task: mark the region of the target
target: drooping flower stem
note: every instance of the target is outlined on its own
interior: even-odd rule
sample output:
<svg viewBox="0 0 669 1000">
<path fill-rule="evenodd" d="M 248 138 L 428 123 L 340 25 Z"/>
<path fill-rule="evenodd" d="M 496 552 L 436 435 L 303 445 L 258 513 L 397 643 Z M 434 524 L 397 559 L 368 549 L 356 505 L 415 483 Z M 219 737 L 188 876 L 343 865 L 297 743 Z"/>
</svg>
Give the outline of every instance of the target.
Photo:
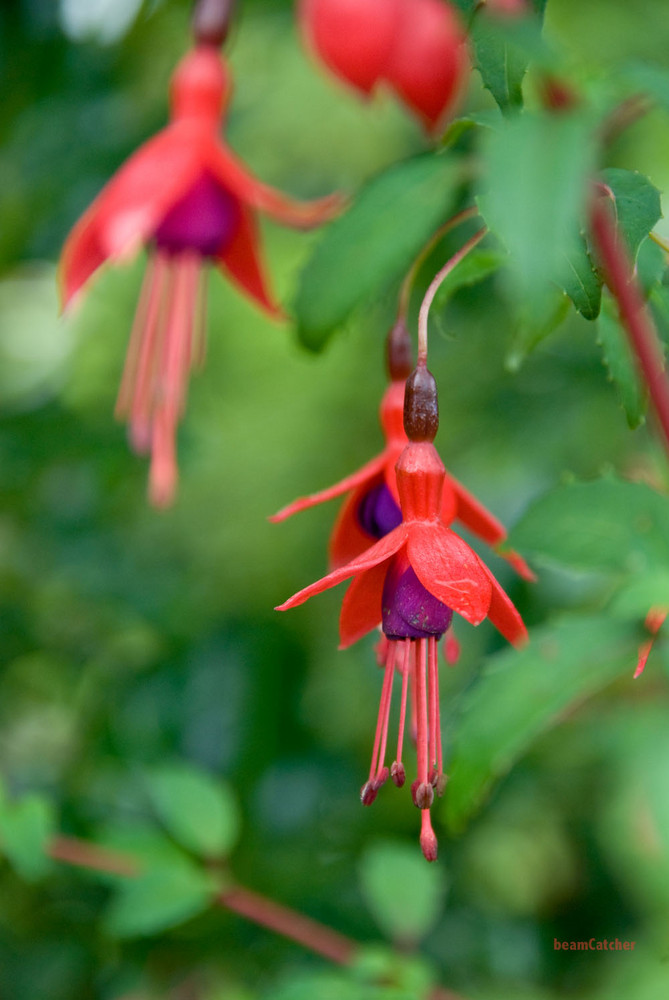
<svg viewBox="0 0 669 1000">
<path fill-rule="evenodd" d="M 455 227 L 479 214 L 476 206 L 471 206 L 456 214 L 440 226 L 430 238 L 415 259 L 402 284 L 399 297 L 398 308 L 398 318 L 406 319 L 408 312 L 411 294 L 416 277 L 422 265 L 439 240 Z"/>
<path fill-rule="evenodd" d="M 430 309 L 435 296 L 441 284 L 460 262 L 483 238 L 488 230 L 484 227 L 471 237 L 449 260 L 437 273 L 428 287 L 420 308 L 418 323 L 418 342 L 417 365 L 425 366 L 427 362 L 428 338 L 428 318 Z"/>
<path fill-rule="evenodd" d="M 617 231 L 610 206 L 601 197 L 595 197 L 591 211 L 591 225 L 593 237 L 603 266 L 606 282 L 618 305 L 621 322 L 628 335 L 629 341 L 648 391 L 665 439 L 665 445 L 669 453 L 669 381 L 665 372 L 662 351 L 654 326 L 645 307 L 642 295 L 621 236 Z"/>
</svg>

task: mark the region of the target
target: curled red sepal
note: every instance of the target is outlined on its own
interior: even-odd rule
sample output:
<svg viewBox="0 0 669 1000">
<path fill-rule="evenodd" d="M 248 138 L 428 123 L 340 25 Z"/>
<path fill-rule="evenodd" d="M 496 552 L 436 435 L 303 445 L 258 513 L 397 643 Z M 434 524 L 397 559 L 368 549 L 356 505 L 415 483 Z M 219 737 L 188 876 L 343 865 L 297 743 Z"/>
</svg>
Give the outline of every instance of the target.
<svg viewBox="0 0 669 1000">
<path fill-rule="evenodd" d="M 651 650 L 653 646 L 658 632 L 665 620 L 669 611 L 669 609 L 654 607 L 649 610 L 644 623 L 647 630 L 651 633 L 651 637 L 642 643 L 639 648 L 637 666 L 633 675 L 634 679 L 638 678 L 642 673 L 646 665 Z"/>
<path fill-rule="evenodd" d="M 387 571 L 394 556 L 403 552 L 421 584 L 430 594 L 476 626 L 487 616 L 503 635 L 515 645 L 522 644 L 528 636 L 518 612 L 488 569 L 468 545 L 444 524 L 440 516 L 444 469 L 432 443 L 408 443 L 397 464 L 397 481 L 403 520 L 401 524 L 352 561 L 294 595 L 276 610 L 287 610 L 346 579 L 354 577 L 343 603 L 340 624 L 341 647 L 346 647 L 374 628 L 381 621 L 381 598 Z"/>
<path fill-rule="evenodd" d="M 269 519 L 274 522 L 280 522 L 297 513 L 332 499 L 348 494 L 335 523 L 329 545 L 329 560 L 331 568 L 336 568 L 349 562 L 368 548 L 377 536 L 370 535 L 363 527 L 359 514 L 366 497 L 378 486 L 384 483 L 398 505 L 399 499 L 395 467 L 408 441 L 403 425 L 405 382 L 397 380 L 390 383 L 384 395 L 380 409 L 380 420 L 385 439 L 385 446 L 381 453 L 352 474 L 333 486 L 297 500 L 283 508 Z M 537 578 L 519 554 L 512 550 L 502 548 L 507 536 L 506 530 L 499 520 L 478 501 L 454 476 L 445 471 L 440 515 L 443 523 L 448 525 L 457 520 L 496 550 L 525 580 L 533 581 Z"/>
<path fill-rule="evenodd" d="M 464 35 L 455 10 L 442 0 L 302 0 L 299 9 L 300 28 L 307 45 L 335 75 L 368 98 L 378 85 L 387 85 L 413 111 L 429 132 L 435 131 L 457 102 L 468 78 L 470 64 Z"/>
<path fill-rule="evenodd" d="M 171 90 L 171 123 L 130 157 L 77 222 L 65 243 L 58 271 L 64 307 L 72 305 L 94 273 L 108 260 L 116 262 L 132 257 L 141 246 L 149 247 L 150 263 L 139 305 L 116 413 L 129 420 L 130 438 L 137 450 L 151 452 L 150 494 L 154 503 L 164 506 L 172 500 L 176 482 L 175 436 L 177 423 L 184 407 L 189 370 L 203 358 L 204 298 L 201 275 L 203 263 L 215 263 L 246 296 L 277 320 L 284 316 L 269 287 L 260 247 L 256 213 L 264 212 L 283 224 L 297 228 L 309 228 L 327 221 L 344 204 L 338 194 L 306 204 L 292 199 L 260 182 L 231 151 L 218 131 L 232 89 L 226 65 L 214 46 L 202 43 L 187 54 L 174 73 Z"/>
</svg>

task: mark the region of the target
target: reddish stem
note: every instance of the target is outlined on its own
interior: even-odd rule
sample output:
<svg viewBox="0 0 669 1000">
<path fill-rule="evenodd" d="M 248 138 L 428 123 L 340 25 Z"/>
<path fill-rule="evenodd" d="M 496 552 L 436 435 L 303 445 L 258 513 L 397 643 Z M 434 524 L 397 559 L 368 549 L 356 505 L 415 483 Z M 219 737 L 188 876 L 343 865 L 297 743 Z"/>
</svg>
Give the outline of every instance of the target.
<svg viewBox="0 0 669 1000">
<path fill-rule="evenodd" d="M 616 227 L 611 208 L 603 199 L 595 197 L 591 212 L 591 224 L 593 237 L 602 263 L 606 282 L 618 305 L 621 323 L 626 330 L 642 376 L 646 384 L 669 451 L 669 384 L 664 369 L 663 353 L 654 326 L 647 313 L 641 293 L 625 248 Z"/>
<path fill-rule="evenodd" d="M 226 908 L 250 920 L 298 943 L 312 951 L 338 964 L 347 965 L 351 963 L 358 948 L 357 944 L 348 938 L 315 921 L 243 887 L 236 886 L 219 894 L 216 901 Z"/>
</svg>

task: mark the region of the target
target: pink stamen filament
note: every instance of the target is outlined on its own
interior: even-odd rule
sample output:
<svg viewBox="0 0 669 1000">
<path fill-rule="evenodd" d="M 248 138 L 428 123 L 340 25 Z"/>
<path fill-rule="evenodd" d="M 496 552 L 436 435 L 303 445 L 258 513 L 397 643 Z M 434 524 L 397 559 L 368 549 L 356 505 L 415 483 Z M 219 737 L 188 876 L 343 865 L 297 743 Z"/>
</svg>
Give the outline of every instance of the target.
<svg viewBox="0 0 669 1000">
<path fill-rule="evenodd" d="M 416 704 L 417 726 L 417 778 L 420 784 L 428 783 L 428 714 L 426 684 L 426 639 L 419 639 L 416 660 Z"/>
<path fill-rule="evenodd" d="M 428 766 L 430 780 L 437 776 L 433 773 L 437 769 L 437 738 L 438 716 L 438 681 L 434 654 L 436 653 L 436 638 L 428 638 L 427 643 L 428 667 L 428 701 L 429 723 L 429 757 Z"/>
<path fill-rule="evenodd" d="M 369 776 L 369 782 L 373 783 L 379 774 L 385 753 L 392 687 L 396 652 L 395 643 L 390 642 L 388 650 L 385 667 L 385 671 L 376 730 Z"/>
<path fill-rule="evenodd" d="M 415 746 L 417 741 L 418 733 L 417 708 L 416 673 L 416 642 L 411 642 L 410 663 L 411 704 L 411 716 L 410 720 L 411 738 Z"/>
<path fill-rule="evenodd" d="M 405 639 L 403 644 L 402 671 L 402 688 L 400 714 L 398 732 L 397 754 L 396 760 L 401 766 L 403 747 L 408 691 L 410 671 L 411 643 L 411 639 Z"/>
</svg>

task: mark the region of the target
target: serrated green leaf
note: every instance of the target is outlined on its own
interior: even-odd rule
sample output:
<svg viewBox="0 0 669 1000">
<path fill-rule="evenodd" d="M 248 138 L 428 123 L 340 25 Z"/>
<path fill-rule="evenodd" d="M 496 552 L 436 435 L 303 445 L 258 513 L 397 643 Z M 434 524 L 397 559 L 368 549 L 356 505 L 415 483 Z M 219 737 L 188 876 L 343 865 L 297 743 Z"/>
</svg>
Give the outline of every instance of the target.
<svg viewBox="0 0 669 1000">
<path fill-rule="evenodd" d="M 158 817 L 172 836 L 184 847 L 206 858 L 217 858 L 229 853 L 240 835 L 241 819 L 237 802 L 234 795 L 228 786 L 191 765 L 175 764 L 152 770 L 146 777 L 147 790 Z"/>
<path fill-rule="evenodd" d="M 355 308 L 375 295 L 387 284 L 405 273 L 424 244 L 454 208 L 461 177 L 461 166 L 458 160 L 439 154 L 428 154 L 395 165 L 372 179 L 364 186 L 348 211 L 328 226 L 301 274 L 295 305 L 295 313 L 301 342 L 313 350 L 320 350 L 337 327 L 341 326 Z"/>
<path fill-rule="evenodd" d="M 55 818 L 52 804 L 38 794 L 28 794 L 13 802 L 5 798 L 0 799 L 0 850 L 21 877 L 30 882 L 36 881 L 45 876 L 53 865 L 47 854 L 47 845 L 55 830 Z"/>
<path fill-rule="evenodd" d="M 470 35 L 476 67 L 479 71 L 484 87 L 490 91 L 502 111 L 506 114 L 519 110 L 523 105 L 522 82 L 530 61 L 534 59 L 542 63 L 552 64 L 553 58 L 540 36 L 545 2 L 534 4 L 535 17 L 501 17 L 482 8 L 473 20 Z"/>
<path fill-rule="evenodd" d="M 569 312 L 569 301 L 565 295 L 556 289 L 548 289 L 544 301 L 544 308 L 540 310 L 525 310 L 521 305 L 517 312 L 514 335 L 505 359 L 505 367 L 510 371 L 515 372 L 519 371 L 526 358 L 552 333 L 559 327 Z"/>
<path fill-rule="evenodd" d="M 114 936 L 124 938 L 151 935 L 178 925 L 208 908 L 212 901 L 217 888 L 209 875 L 184 859 L 178 864 L 157 868 L 135 878 L 129 878 L 118 886 L 105 917 L 107 931 Z"/>
<path fill-rule="evenodd" d="M 447 820 L 453 829 L 459 830 L 478 808 L 494 782 L 506 774 L 537 737 L 557 723 L 564 713 L 627 672 L 631 681 L 636 659 L 637 632 L 631 624 L 600 616 L 579 618 L 571 617 L 532 632 L 530 644 L 521 651 L 508 649 L 492 657 L 480 679 L 465 699 L 454 729 L 455 734 L 449 783 L 445 800 Z"/>
<path fill-rule="evenodd" d="M 667 273 L 666 252 L 651 239 L 643 239 L 638 252 L 636 264 L 637 276 L 646 297 L 650 295 L 651 291 L 661 282 Z"/>
<path fill-rule="evenodd" d="M 596 319 L 600 311 L 602 288 L 602 279 L 595 269 L 589 255 L 585 239 L 580 233 L 573 246 L 567 250 L 565 254 L 566 266 L 563 271 L 561 284 L 579 313 L 589 320 Z"/>
<path fill-rule="evenodd" d="M 508 255 L 503 251 L 493 248 L 480 248 L 472 251 L 464 257 L 450 273 L 442 283 L 435 297 L 433 311 L 437 311 L 443 308 L 451 297 L 458 289 L 476 284 L 497 271 L 508 259 Z"/>
<path fill-rule="evenodd" d="M 546 113 L 524 114 L 507 122 L 502 130 L 486 132 L 481 142 L 485 165 L 485 189 L 478 199 L 479 208 L 488 226 L 509 251 L 511 272 L 517 292 L 527 307 L 533 302 L 543 303 L 547 288 L 554 282 L 563 285 L 563 276 L 569 271 L 568 262 L 579 239 L 580 219 L 585 202 L 594 158 L 590 121 L 581 114 L 550 115 Z"/>
<path fill-rule="evenodd" d="M 359 871 L 361 887 L 368 905 L 381 929 L 393 940 L 412 942 L 420 940 L 436 921 L 442 908 L 445 889 L 445 880 L 442 872 L 426 865 L 421 855 L 411 846 L 396 842 L 384 841 L 371 846 L 362 857 Z"/>
<path fill-rule="evenodd" d="M 602 180 L 613 192 L 618 228 L 624 235 L 632 260 L 635 261 L 641 244 L 661 217 L 660 193 L 648 179 L 638 172 L 617 168 L 608 168 L 602 172 Z"/>
<path fill-rule="evenodd" d="M 632 483 L 612 477 L 589 482 L 575 482 L 557 487 L 533 502 L 510 534 L 509 544 L 532 558 L 571 569 L 622 575 L 633 574 L 665 568 L 669 565 L 669 498 L 655 491 L 643 483 Z"/>
<path fill-rule="evenodd" d="M 617 308 L 610 296 L 606 295 L 603 300 L 601 312 L 597 322 L 597 343 L 602 347 L 603 359 L 617 392 L 629 426 L 634 429 L 644 422 L 647 403 L 647 395 L 637 373 L 633 356 L 624 331 L 619 324 Z"/>
</svg>

